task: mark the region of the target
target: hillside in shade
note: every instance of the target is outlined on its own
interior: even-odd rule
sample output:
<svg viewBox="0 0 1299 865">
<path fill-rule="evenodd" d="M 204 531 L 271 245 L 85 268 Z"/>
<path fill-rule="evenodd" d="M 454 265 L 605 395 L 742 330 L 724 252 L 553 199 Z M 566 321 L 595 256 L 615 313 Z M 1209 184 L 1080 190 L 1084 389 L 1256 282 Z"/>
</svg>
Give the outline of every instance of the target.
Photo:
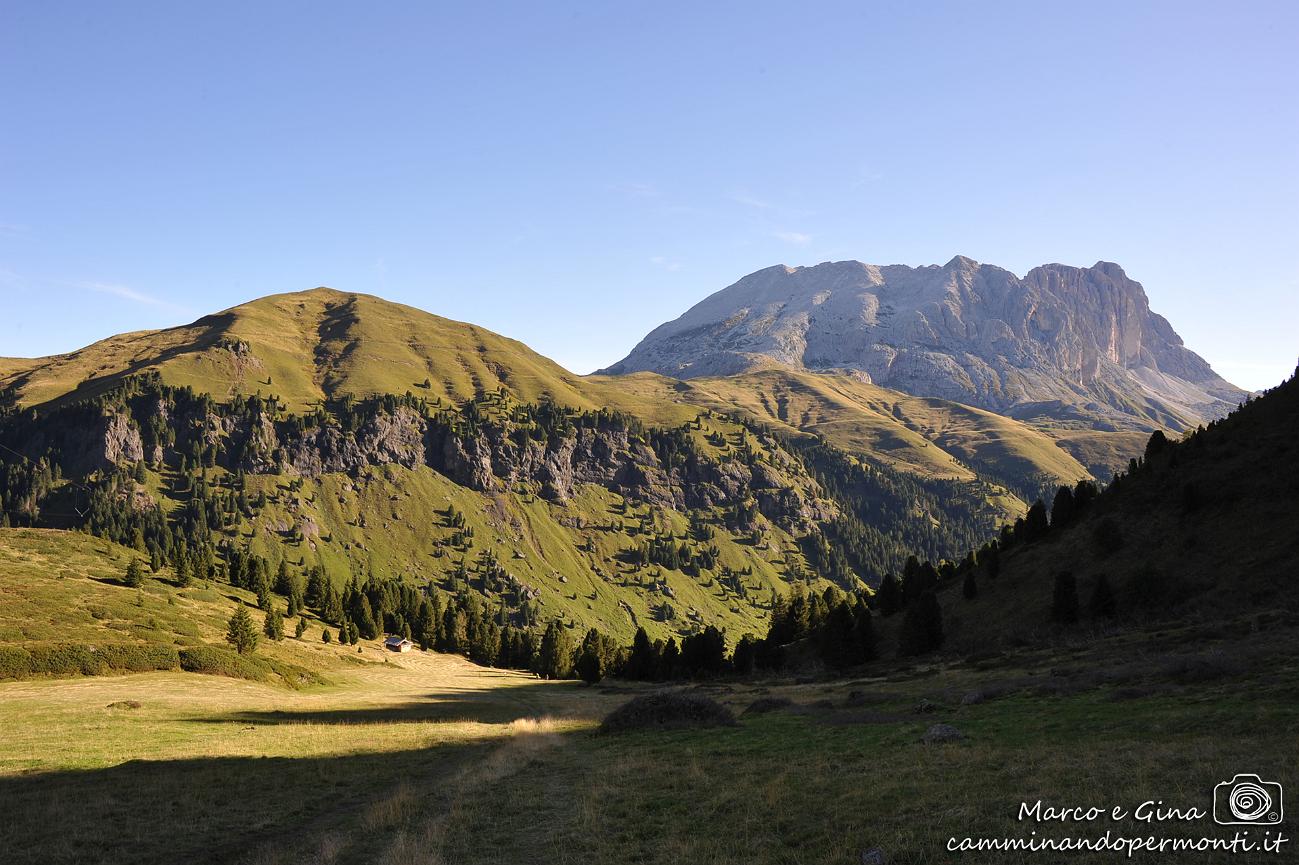
<svg viewBox="0 0 1299 865">
<path fill-rule="evenodd" d="M 1178 441 L 1155 435 L 1141 458 L 1085 508 L 1066 509 L 1042 536 L 1027 542 L 1002 543 L 994 568 L 984 561 L 986 549 L 974 574 L 978 597 L 966 598 L 960 577 L 939 590 L 948 649 L 963 652 L 1039 644 L 1121 630 L 1136 623 L 1158 633 L 1158 626 L 1201 625 L 1205 639 L 1230 639 L 1235 633 L 1215 623 L 1234 619 L 1248 631 L 1293 628 L 1297 609 L 1292 583 L 1299 570 L 1299 449 L 1292 434 L 1299 425 L 1299 374 L 1228 415 Z M 1060 620 L 1060 595 L 1077 600 L 1076 619 Z"/>
</svg>

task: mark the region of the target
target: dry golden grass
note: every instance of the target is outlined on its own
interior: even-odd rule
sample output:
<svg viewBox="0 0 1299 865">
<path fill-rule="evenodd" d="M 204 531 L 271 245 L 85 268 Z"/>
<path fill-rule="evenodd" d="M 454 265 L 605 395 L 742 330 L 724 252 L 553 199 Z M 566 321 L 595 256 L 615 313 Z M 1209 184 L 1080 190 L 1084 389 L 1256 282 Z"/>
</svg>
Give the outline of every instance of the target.
<svg viewBox="0 0 1299 865">
<path fill-rule="evenodd" d="M 460 659 L 426 654 L 392 657 L 392 664 L 333 670 L 336 685 L 302 692 L 183 673 L 0 684 L 0 724 L 12 734 L 0 742 L 0 804 L 12 828 L 0 841 L 4 862 L 249 862 L 257 865 L 383 863 L 724 863 L 853 862 L 867 846 L 882 845 L 895 863 L 957 862 L 942 849 L 948 836 L 1022 834 L 1013 812 L 1022 798 L 1069 803 L 1164 801 L 1202 805 L 1215 783 L 1243 770 L 1283 779 L 1293 772 L 1299 666 L 1289 660 L 1290 630 L 1256 635 L 1237 647 L 1252 664 L 1190 688 L 1163 680 L 1159 659 L 1129 643 L 1020 652 L 981 666 L 931 664 L 899 673 L 885 669 L 852 681 L 733 683 L 703 689 L 738 713 L 758 697 L 788 697 L 792 705 L 724 729 L 595 734 L 595 721 L 641 688 L 594 688 L 475 667 Z M 920 733 L 938 720 L 956 724 L 969 738 L 951 746 L 921 746 Z M 1091 672 L 1132 667 L 1124 684 L 1141 684 L 1137 697 L 1124 697 Z M 995 697 L 963 706 L 961 695 L 984 688 Z M 919 715 L 913 709 L 924 698 L 937 708 Z M 1049 861 L 1008 855 L 990 862 Z M 140 708 L 108 708 L 133 699 Z"/>
<path fill-rule="evenodd" d="M 567 733 L 591 724 L 608 708 L 608 698 L 571 683 L 544 682 L 528 674 L 480 668 L 456 657 L 419 653 L 391 657 L 388 664 L 334 666 L 331 686 L 295 692 L 265 684 L 180 673 L 0 683 L 0 801 L 22 831 L 0 842 L 5 861 L 170 861 L 172 854 L 190 861 L 228 861 L 256 850 L 255 861 L 271 861 L 289 846 L 294 860 L 331 861 L 355 840 L 339 829 L 383 837 L 425 816 L 431 795 L 500 778 Z M 144 831 L 133 822 L 157 813 L 169 813 L 169 833 Z M 80 803 L 73 813 L 65 807 L 71 797 Z"/>
</svg>

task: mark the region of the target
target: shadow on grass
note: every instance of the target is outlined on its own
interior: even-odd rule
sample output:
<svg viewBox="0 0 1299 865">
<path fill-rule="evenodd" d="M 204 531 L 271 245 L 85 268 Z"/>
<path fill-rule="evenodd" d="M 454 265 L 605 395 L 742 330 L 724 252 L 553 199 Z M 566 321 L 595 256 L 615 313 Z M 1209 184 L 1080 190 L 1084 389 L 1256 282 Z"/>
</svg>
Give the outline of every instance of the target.
<svg viewBox="0 0 1299 865">
<path fill-rule="evenodd" d="M 468 722 L 503 725 L 544 714 L 583 715 L 584 694 L 595 696 L 598 692 L 578 684 L 556 683 L 545 688 L 550 694 L 538 694 L 536 684 L 501 686 L 482 692 L 436 692 L 428 694 L 422 699 L 401 704 L 336 709 L 240 712 L 205 719 L 205 723 L 223 723 L 238 722 L 257 725 L 307 724 L 342 725 L 375 725 L 379 724 Z"/>
<path fill-rule="evenodd" d="M 490 742 L 439 745 L 426 749 L 322 758 L 215 758 L 156 762 L 133 761 L 106 769 L 59 772 L 0 778 L 0 807 L 7 817 L 0 833 L 0 861 L 7 863 L 238 863 L 260 845 L 299 842 L 333 830 L 346 830 L 365 817 L 365 810 L 398 784 L 410 786 L 421 809 L 445 808 L 443 782 L 464 765 L 489 753 Z"/>
<path fill-rule="evenodd" d="M 420 814 L 434 815 L 451 807 L 458 776 L 477 767 L 500 759 L 540 732 L 528 725 L 507 726 L 519 719 L 600 712 L 599 692 L 577 686 L 546 687 L 554 695 L 521 696 L 527 685 L 498 688 L 490 694 L 430 693 L 427 699 L 397 706 L 300 712 L 246 712 L 196 721 L 201 724 L 247 724 L 240 733 L 253 742 L 273 742 L 278 724 L 355 725 L 360 729 L 339 742 L 346 748 L 374 747 L 363 725 L 470 720 L 495 725 L 478 739 L 433 743 L 424 748 L 318 757 L 224 757 L 158 761 L 136 760 L 103 769 L 44 772 L 0 778 L 0 862 L 10 865 L 25 863 L 228 863 L 246 861 L 263 846 L 287 852 L 287 861 L 302 861 L 296 855 L 328 834 L 345 848 L 334 862 L 370 862 L 377 849 L 352 850 L 345 845 L 375 842 L 386 828 L 373 813 L 400 788 Z"/>
</svg>

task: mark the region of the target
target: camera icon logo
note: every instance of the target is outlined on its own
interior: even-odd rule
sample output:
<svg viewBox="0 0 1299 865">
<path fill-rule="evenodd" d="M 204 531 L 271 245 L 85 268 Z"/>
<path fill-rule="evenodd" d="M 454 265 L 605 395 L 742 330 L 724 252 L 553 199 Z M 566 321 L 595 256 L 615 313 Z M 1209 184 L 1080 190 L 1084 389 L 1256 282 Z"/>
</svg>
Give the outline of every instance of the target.
<svg viewBox="0 0 1299 865">
<path fill-rule="evenodd" d="M 1214 789 L 1214 820 L 1221 825 L 1277 825 L 1284 819 L 1282 784 L 1262 781 L 1259 776 L 1251 774 L 1237 774 L 1230 780 L 1216 785 Z"/>
</svg>

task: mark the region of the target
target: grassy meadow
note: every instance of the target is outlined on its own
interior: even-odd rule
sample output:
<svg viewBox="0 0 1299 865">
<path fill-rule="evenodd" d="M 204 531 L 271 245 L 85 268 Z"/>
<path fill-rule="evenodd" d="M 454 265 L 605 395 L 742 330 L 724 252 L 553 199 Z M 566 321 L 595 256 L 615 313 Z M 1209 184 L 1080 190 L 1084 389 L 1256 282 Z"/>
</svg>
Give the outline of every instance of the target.
<svg viewBox="0 0 1299 865">
<path fill-rule="evenodd" d="M 1210 808 L 1213 785 L 1243 771 L 1284 782 L 1299 768 L 1299 664 L 1293 660 L 1294 630 L 1281 628 L 1223 642 L 1168 648 L 1160 634 L 1135 632 L 1120 646 L 1105 641 L 864 672 L 852 680 L 783 678 L 678 687 L 712 696 L 738 714 L 736 727 L 600 734 L 597 723 L 608 711 L 653 685 L 552 683 L 434 653 L 387 654 L 371 642 L 359 654 L 286 640 L 269 651 L 315 654 L 328 683 L 293 691 L 277 684 L 173 672 L 0 683 L 0 810 L 5 816 L 0 862 L 469 863 L 857 863 L 863 850 L 879 846 L 893 863 L 1113 861 L 1114 855 L 989 854 L 963 859 L 945 849 L 948 837 L 1097 835 L 1108 823 L 1030 826 L 1015 819 L 1020 802 L 1131 808 L 1149 799 L 1180 807 Z M 1123 833 L 1222 837 L 1227 830 L 1203 819 L 1184 824 L 1116 824 Z M 936 723 L 954 724 L 965 736 L 960 742 L 923 744 L 920 737 Z M 1210 854 L 1135 856 L 1134 861 L 1220 862 Z M 771 712 L 744 714 L 757 699 L 790 701 Z M 1231 861 L 1287 861 L 1260 854 Z"/>
</svg>

